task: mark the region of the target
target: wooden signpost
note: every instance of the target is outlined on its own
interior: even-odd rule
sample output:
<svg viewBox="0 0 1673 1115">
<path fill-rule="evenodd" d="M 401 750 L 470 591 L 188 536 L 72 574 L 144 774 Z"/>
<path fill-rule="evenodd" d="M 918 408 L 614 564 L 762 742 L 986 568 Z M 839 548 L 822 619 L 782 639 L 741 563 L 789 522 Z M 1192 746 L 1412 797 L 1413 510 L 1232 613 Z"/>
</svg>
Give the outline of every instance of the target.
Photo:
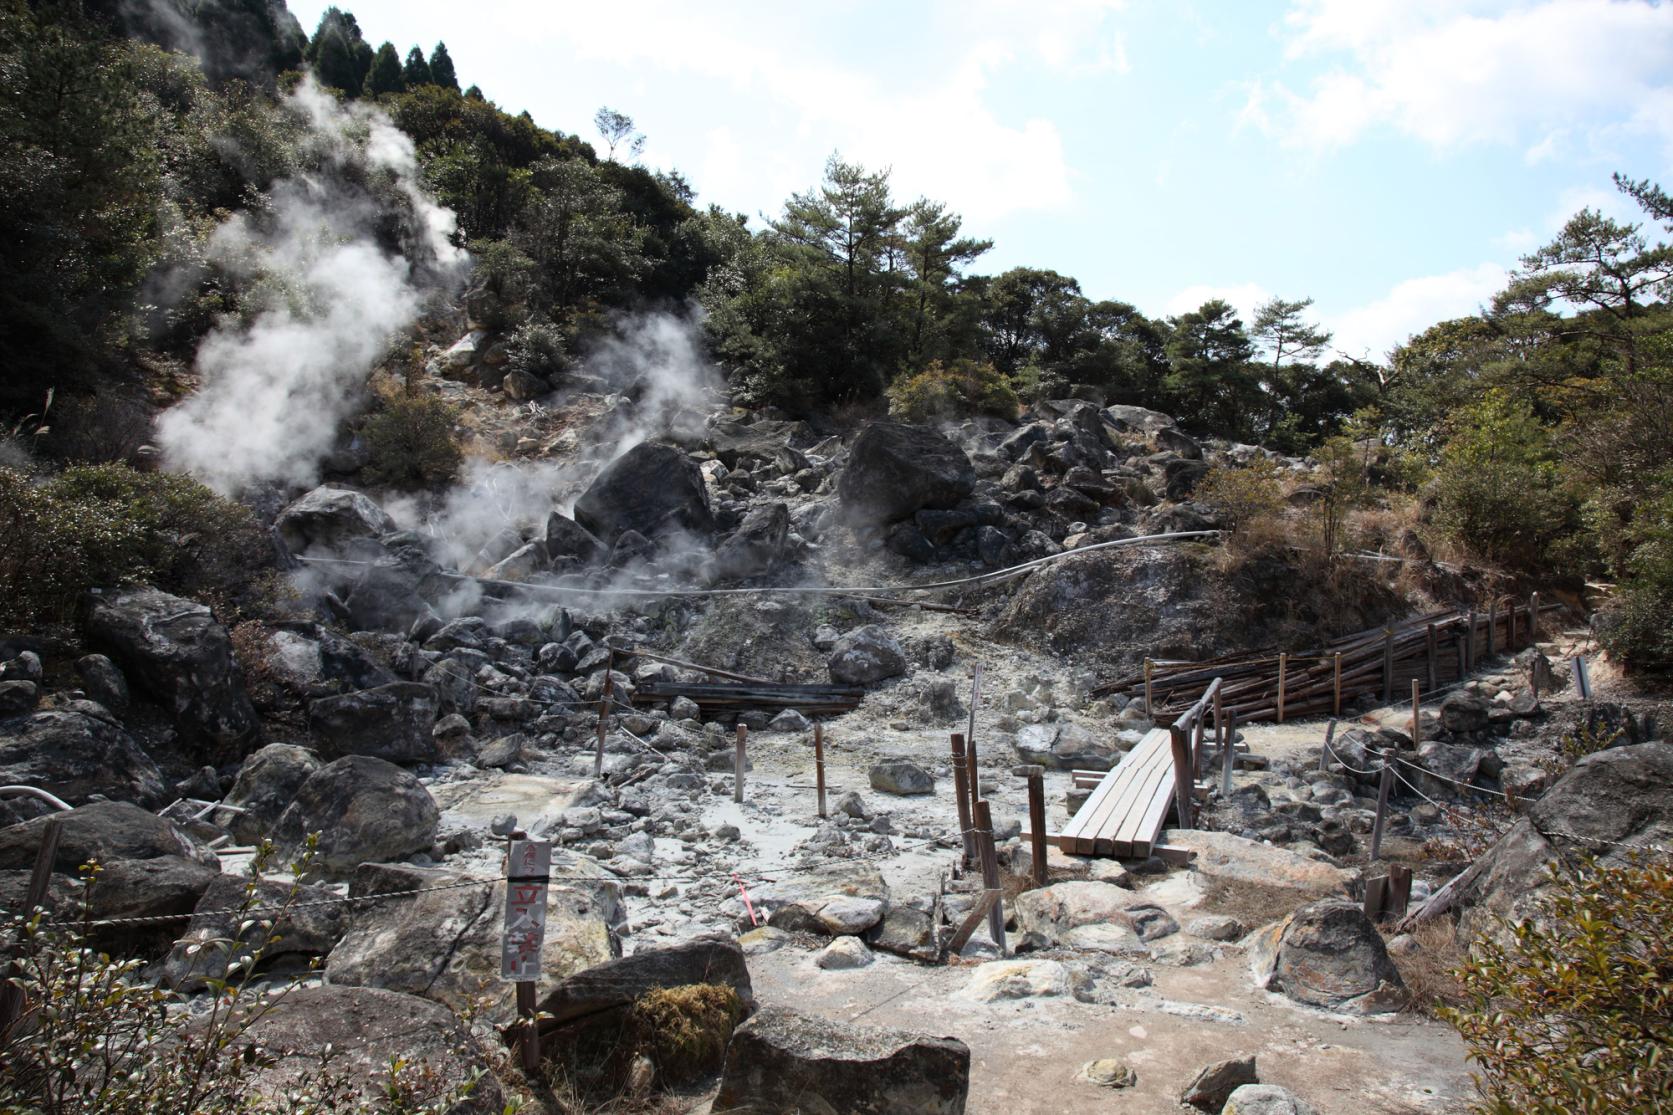
<svg viewBox="0 0 1673 1115">
<path fill-rule="evenodd" d="M 514 833 L 508 845 L 506 883 L 506 901 L 502 939 L 502 978 L 516 983 L 517 1008 L 523 1029 L 518 1043 L 524 1071 L 537 1077 L 540 1069 L 539 1038 L 536 1021 L 536 982 L 541 974 L 543 945 L 552 850 L 551 842 L 522 839 L 520 833 Z"/>
</svg>

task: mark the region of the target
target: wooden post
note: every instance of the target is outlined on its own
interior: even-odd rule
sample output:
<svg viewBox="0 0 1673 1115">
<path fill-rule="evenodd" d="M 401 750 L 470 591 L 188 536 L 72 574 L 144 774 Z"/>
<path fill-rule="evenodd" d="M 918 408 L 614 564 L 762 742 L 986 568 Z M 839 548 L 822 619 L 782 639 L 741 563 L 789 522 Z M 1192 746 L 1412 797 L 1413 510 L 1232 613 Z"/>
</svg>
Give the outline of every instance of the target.
<svg viewBox="0 0 1673 1115">
<path fill-rule="evenodd" d="M 1411 736 L 1416 747 L 1421 744 L 1420 710 L 1421 706 L 1420 687 L 1418 680 L 1414 678 L 1412 682 L 1412 725 Z"/>
<path fill-rule="evenodd" d="M 1466 614 L 1466 620 L 1463 645 L 1463 657 L 1466 673 L 1473 671 L 1475 664 L 1475 637 L 1477 622 L 1477 616 L 1474 610 L 1469 610 Z"/>
<path fill-rule="evenodd" d="M 520 1021 L 518 1044 L 522 1068 L 532 1081 L 540 1078 L 541 1057 L 537 1014 L 536 981 L 540 976 L 551 860 L 550 841 L 529 841 L 520 829 L 508 834 L 506 865 L 506 900 L 502 932 L 502 978 L 515 981 L 517 1011 Z"/>
<path fill-rule="evenodd" d="M 1496 654 L 1497 598 L 1492 598 L 1489 602 L 1486 641 L 1486 656 L 1490 658 Z M 1509 626 L 1510 630 L 1509 647 L 1514 648 L 1515 609 L 1513 604 L 1510 611 Z"/>
<path fill-rule="evenodd" d="M 1336 652 L 1333 657 L 1333 716 L 1340 717 L 1342 702 L 1342 652 Z"/>
<path fill-rule="evenodd" d="M 972 798 L 969 791 L 965 743 L 963 734 L 951 733 L 951 763 L 954 779 L 958 818 L 963 846 L 963 862 L 966 869 L 975 862 L 977 845 L 973 831 Z"/>
<path fill-rule="evenodd" d="M 1388 877 L 1384 875 L 1366 880 L 1363 911 L 1366 918 L 1374 922 L 1381 920 L 1387 905 Z"/>
<path fill-rule="evenodd" d="M 38 848 L 21 913 L 26 917 L 45 900 L 62 831 L 62 820 L 56 816 L 48 819 L 42 828 L 41 842 Z M 6 1039 L 22 1014 L 25 1005 L 23 991 L 13 980 L 18 970 L 17 961 L 11 961 L 0 975 L 0 1042 Z"/>
<path fill-rule="evenodd" d="M 747 738 L 748 728 L 740 723 L 736 729 L 735 754 L 734 801 L 740 803 L 744 801 L 744 792 Z"/>
<path fill-rule="evenodd" d="M 1392 703 L 1393 695 L 1394 635 L 1392 628 L 1385 628 L 1383 652 L 1383 704 Z"/>
<path fill-rule="evenodd" d="M 1571 668 L 1576 689 L 1577 696 L 1584 700 L 1590 700 L 1592 696 L 1592 689 L 1589 678 L 1589 670 L 1585 659 L 1582 655 L 1571 659 Z"/>
<path fill-rule="evenodd" d="M 614 650 L 610 650 L 607 660 L 607 667 L 603 685 L 598 717 L 594 772 L 594 779 L 602 777 L 603 769 L 606 729 L 606 719 L 612 698 Z"/>
<path fill-rule="evenodd" d="M 1232 730 L 1228 732 L 1221 750 L 1221 791 L 1222 797 L 1229 797 L 1233 788 L 1233 777 L 1236 763 L 1235 730 L 1235 712 L 1231 714 L 1233 723 Z"/>
<path fill-rule="evenodd" d="M 1190 759 L 1189 740 L 1185 731 L 1176 724 L 1169 727 L 1170 731 L 1175 778 L 1175 796 L 1180 828 L 1193 828 L 1193 779 Z"/>
<path fill-rule="evenodd" d="M 816 772 L 817 806 L 817 816 L 822 819 L 826 818 L 827 812 L 825 768 L 821 722 L 816 721 L 814 725 L 814 741 Z"/>
<path fill-rule="evenodd" d="M 946 951 L 955 955 L 960 952 L 982 920 L 987 917 L 994 904 L 1000 899 L 1001 891 L 986 888 L 961 925 L 947 944 Z"/>
<path fill-rule="evenodd" d="M 1282 724 L 1285 718 L 1285 707 L 1288 654 L 1281 651 L 1278 662 L 1278 683 L 1276 707 L 1277 713 L 1277 723 Z"/>
<path fill-rule="evenodd" d="M 975 817 L 985 889 L 997 891 L 1000 887 L 997 857 L 994 841 L 991 814 L 988 801 L 976 802 Z M 989 914 L 990 935 L 1003 955 L 1007 950 L 1002 903 L 996 900 Z"/>
<path fill-rule="evenodd" d="M 968 720 L 968 729 L 965 738 L 967 762 L 967 777 L 972 804 L 983 796 L 979 780 L 978 758 L 975 737 L 977 709 L 980 697 L 981 666 L 978 664 L 973 667 L 971 698 Z"/>
<path fill-rule="evenodd" d="M 1198 716 L 1194 725 L 1192 743 L 1192 766 L 1193 784 L 1197 779 L 1201 771 L 1203 757 L 1206 714 L 1206 709 Z"/>
<path fill-rule="evenodd" d="M 1036 887 L 1044 887 L 1047 882 L 1047 854 L 1045 805 L 1043 780 L 1044 768 L 1038 765 L 1030 765 L 1025 768 L 1032 844 L 1032 859 L 1033 877 Z"/>
<path fill-rule="evenodd" d="M 1154 716 L 1153 689 L 1153 661 L 1147 656 L 1144 661 L 1144 710 L 1146 717 L 1153 720 Z"/>
<path fill-rule="evenodd" d="M 1517 609 L 1513 600 L 1508 606 L 1508 631 L 1506 643 L 1507 653 L 1513 653 L 1517 646 L 1516 634 L 1517 620 Z"/>
<path fill-rule="evenodd" d="M 1535 592 L 1530 595 L 1529 606 L 1528 639 L 1530 646 L 1536 645 L 1538 641 L 1540 607 L 1539 602 L 1539 593 Z"/>
<path fill-rule="evenodd" d="M 1392 918 L 1403 918 L 1406 914 L 1409 906 L 1412 878 L 1411 867 L 1396 863 L 1390 863 L 1388 873 L 1388 889 L 1386 897 L 1387 915 Z"/>
<path fill-rule="evenodd" d="M 1393 758 L 1391 749 L 1384 749 L 1382 753 L 1383 763 L 1378 786 L 1377 806 L 1371 836 L 1369 859 L 1374 860 L 1379 858 L 1388 805 L 1393 779 Z"/>
<path fill-rule="evenodd" d="M 1333 718 L 1328 722 L 1323 744 L 1320 752 L 1318 768 L 1321 772 L 1328 770 L 1329 758 L 1334 736 L 1337 726 L 1337 721 Z"/>
<path fill-rule="evenodd" d="M 1215 688 L 1213 706 L 1216 745 L 1225 746 L 1229 742 L 1229 738 L 1225 730 L 1224 709 L 1222 697 L 1223 686 Z"/>
<path fill-rule="evenodd" d="M 540 1080 L 540 1042 L 536 1017 L 537 1009 L 536 984 L 531 981 L 520 981 L 515 984 L 517 1012 L 522 1021 L 523 1031 L 518 1043 L 522 1068 L 531 1080 Z"/>
<path fill-rule="evenodd" d="M 1426 675 L 1427 687 L 1431 692 L 1438 688 L 1438 635 L 1436 625 L 1430 622 L 1426 630 Z"/>
</svg>

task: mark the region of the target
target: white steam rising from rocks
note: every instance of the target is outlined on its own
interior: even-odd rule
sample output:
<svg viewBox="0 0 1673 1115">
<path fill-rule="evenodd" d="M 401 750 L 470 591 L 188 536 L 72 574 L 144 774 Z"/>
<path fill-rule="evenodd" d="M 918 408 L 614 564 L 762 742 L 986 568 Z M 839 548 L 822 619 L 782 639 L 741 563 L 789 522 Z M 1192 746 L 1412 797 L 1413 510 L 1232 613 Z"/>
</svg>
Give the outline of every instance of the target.
<svg viewBox="0 0 1673 1115">
<path fill-rule="evenodd" d="M 339 104 L 308 78 L 289 98 L 289 105 L 310 123 L 318 170 L 275 184 L 262 211 L 234 214 L 211 236 L 209 259 L 244 287 L 244 314 L 223 320 L 202 342 L 195 362 L 203 384 L 198 393 L 160 417 L 157 436 L 168 467 L 190 473 L 228 495 L 265 481 L 305 487 L 318 479 L 320 461 L 331 451 L 340 423 L 360 405 L 366 376 L 385 354 L 394 335 L 414 324 L 429 292 L 443 289 L 462 276 L 468 257 L 452 243 L 454 215 L 427 197 L 419 185 L 416 154 L 409 138 L 374 106 Z"/>
</svg>

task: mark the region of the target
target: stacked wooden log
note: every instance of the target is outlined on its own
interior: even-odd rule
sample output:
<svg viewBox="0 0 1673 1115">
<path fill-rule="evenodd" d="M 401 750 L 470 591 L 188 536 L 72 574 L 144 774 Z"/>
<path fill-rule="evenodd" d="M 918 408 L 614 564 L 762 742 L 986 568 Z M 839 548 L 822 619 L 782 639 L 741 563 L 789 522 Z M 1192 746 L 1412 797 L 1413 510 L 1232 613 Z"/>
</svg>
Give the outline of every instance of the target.
<svg viewBox="0 0 1673 1115">
<path fill-rule="evenodd" d="M 1409 690 L 1414 679 L 1424 693 L 1450 686 L 1467 677 L 1480 657 L 1518 650 L 1537 639 L 1540 614 L 1559 610 L 1559 604 L 1540 608 L 1537 593 L 1526 604 L 1493 601 L 1486 611 L 1443 611 L 1368 630 L 1295 654 L 1267 651 L 1195 662 L 1147 660 L 1146 669 L 1098 688 L 1098 695 L 1121 693 L 1147 703 L 1153 720 L 1171 719 L 1200 700 L 1216 677 L 1223 680 L 1219 700 L 1239 722 L 1276 721 L 1316 715 L 1340 715 L 1345 705 L 1367 694 L 1389 703 Z"/>
</svg>

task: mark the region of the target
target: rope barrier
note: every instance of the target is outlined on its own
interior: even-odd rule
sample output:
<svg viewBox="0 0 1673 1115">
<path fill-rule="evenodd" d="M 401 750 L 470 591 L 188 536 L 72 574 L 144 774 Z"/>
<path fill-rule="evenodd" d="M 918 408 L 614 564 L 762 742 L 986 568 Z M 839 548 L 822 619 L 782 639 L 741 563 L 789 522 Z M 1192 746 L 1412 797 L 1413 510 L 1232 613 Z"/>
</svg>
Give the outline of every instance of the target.
<svg viewBox="0 0 1673 1115">
<path fill-rule="evenodd" d="M 1501 791 L 1486 787 L 1464 782 L 1438 773 L 1413 763 L 1396 755 L 1396 762 L 1422 774 L 1427 775 L 1472 791 L 1492 794 L 1509 801 L 1509 795 Z"/>
</svg>

